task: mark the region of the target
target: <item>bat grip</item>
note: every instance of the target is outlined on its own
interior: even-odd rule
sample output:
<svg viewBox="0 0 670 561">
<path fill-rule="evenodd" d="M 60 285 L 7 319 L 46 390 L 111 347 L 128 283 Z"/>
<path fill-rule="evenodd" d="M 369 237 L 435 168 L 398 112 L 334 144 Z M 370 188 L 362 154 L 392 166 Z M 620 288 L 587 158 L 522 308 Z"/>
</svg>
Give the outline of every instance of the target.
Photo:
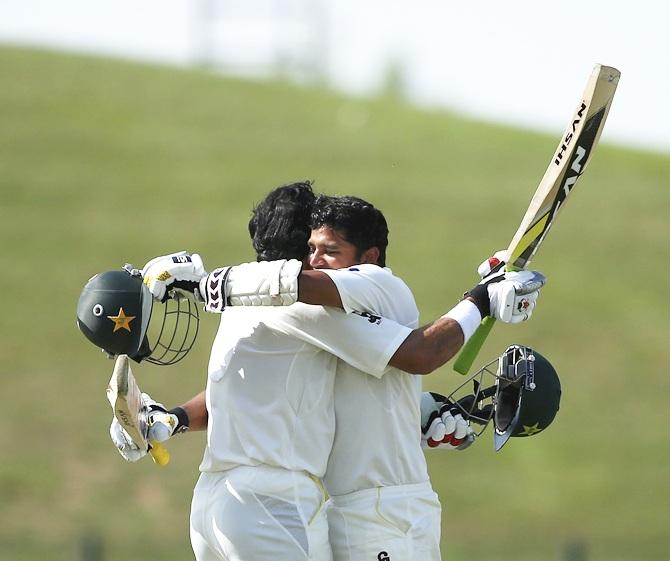
<svg viewBox="0 0 670 561">
<path fill-rule="evenodd" d="M 454 363 L 453 370 L 465 376 L 469 371 L 491 330 L 496 321 L 491 315 L 484 318 L 475 332 L 462 348 L 459 355 Z"/>
<path fill-rule="evenodd" d="M 166 447 L 162 443 L 155 441 L 150 441 L 149 446 L 150 444 L 149 452 L 154 462 L 155 463 L 160 466 L 165 466 L 169 463 L 170 459 L 170 455 Z"/>
</svg>

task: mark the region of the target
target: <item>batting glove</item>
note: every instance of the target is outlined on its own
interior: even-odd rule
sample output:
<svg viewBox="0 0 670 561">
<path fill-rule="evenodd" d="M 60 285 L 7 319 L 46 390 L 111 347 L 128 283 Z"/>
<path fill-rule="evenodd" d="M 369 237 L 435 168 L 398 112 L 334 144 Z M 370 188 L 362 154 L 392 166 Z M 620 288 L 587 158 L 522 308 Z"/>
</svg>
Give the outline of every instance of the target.
<svg viewBox="0 0 670 561">
<path fill-rule="evenodd" d="M 135 444 L 135 443 L 114 417 L 110 426 L 110 434 L 112 441 L 119 452 L 124 459 L 129 462 L 135 462 L 139 460 L 148 453 L 148 449 L 142 449 Z"/>
<path fill-rule="evenodd" d="M 446 450 L 463 450 L 470 446 L 475 440 L 475 435 L 468 421 L 464 419 L 459 410 L 442 395 L 430 392 L 424 392 L 421 397 L 422 441 L 422 448 L 438 448 Z"/>
<path fill-rule="evenodd" d="M 147 421 L 148 428 L 146 437 L 148 441 L 164 442 L 174 435 L 188 430 L 189 422 L 187 414 L 180 406 L 168 411 L 161 403 L 157 402 L 148 394 L 142 392 L 141 397 L 148 410 Z M 110 426 L 110 435 L 113 443 L 121 455 L 126 461 L 135 462 L 147 455 L 149 449 L 142 449 L 137 445 L 114 417 Z"/>
<path fill-rule="evenodd" d="M 149 289 L 154 299 L 163 303 L 170 296 L 171 290 L 176 289 L 193 296 L 196 300 L 204 301 L 199 288 L 200 281 L 207 276 L 202 259 L 198 254 L 189 254 L 186 250 L 164 256 L 157 257 L 149 261 L 141 270 L 144 283 Z"/>
<path fill-rule="evenodd" d="M 477 270 L 480 279 L 483 279 L 493 273 L 502 269 L 508 260 L 509 252 L 506 250 L 500 250 L 480 264 Z"/>
<path fill-rule="evenodd" d="M 539 295 L 539 291 L 546 281 L 545 276 L 536 271 L 522 271 L 516 272 L 504 271 L 506 252 L 497 252 L 493 257 L 483 262 L 478 269 L 479 275 L 484 275 L 480 283 L 464 295 L 472 299 L 483 317 L 491 316 L 500 321 L 507 323 L 517 323 L 528 320 L 532 315 Z"/>
<path fill-rule="evenodd" d="M 188 416 L 182 407 L 176 407 L 168 411 L 164 405 L 154 400 L 147 394 L 143 393 L 142 398 L 149 410 L 148 419 L 148 441 L 164 442 L 176 434 L 187 431 L 189 427 L 189 421 Z"/>
</svg>

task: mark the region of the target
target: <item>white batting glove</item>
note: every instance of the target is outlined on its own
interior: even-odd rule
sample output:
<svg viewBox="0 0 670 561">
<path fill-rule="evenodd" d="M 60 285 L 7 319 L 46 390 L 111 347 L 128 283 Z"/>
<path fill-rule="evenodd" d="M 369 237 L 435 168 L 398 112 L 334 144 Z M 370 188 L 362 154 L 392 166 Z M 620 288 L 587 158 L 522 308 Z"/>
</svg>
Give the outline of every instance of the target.
<svg viewBox="0 0 670 561">
<path fill-rule="evenodd" d="M 486 285 L 490 303 L 490 315 L 500 321 L 513 324 L 526 321 L 532 316 L 539 294 L 539 290 L 547 281 L 541 273 L 534 271 L 520 271 L 518 272 L 505 272 L 503 280 Z"/>
<path fill-rule="evenodd" d="M 160 403 L 155 401 L 149 394 L 142 393 L 141 397 L 149 412 L 147 416 L 148 431 L 146 436 L 148 441 L 164 442 L 174 435 L 186 431 L 188 427 L 188 415 L 179 407 L 169 411 Z M 110 426 L 110 436 L 115 446 L 126 461 L 135 462 L 147 455 L 149 448 L 143 449 L 137 445 L 114 417 Z"/>
<path fill-rule="evenodd" d="M 125 430 L 121 426 L 115 417 L 114 417 L 110 426 L 110 434 L 112 441 L 119 452 L 124 459 L 129 462 L 135 462 L 139 460 L 148 453 L 148 449 L 144 450 L 138 447 Z"/>
<path fill-rule="evenodd" d="M 177 289 L 192 295 L 197 300 L 204 301 L 199 291 L 199 282 L 207 276 L 202 259 L 198 254 L 191 254 L 185 251 L 157 257 L 145 264 L 141 271 L 144 283 L 149 289 L 154 299 L 163 303 L 169 296 L 170 290 Z"/>
<path fill-rule="evenodd" d="M 546 281 L 545 277 L 539 272 L 533 271 L 508 272 L 503 269 L 507 255 L 507 251 L 498 251 L 478 267 L 478 272 L 482 279 L 480 283 L 464 295 L 472 298 L 483 318 L 489 315 L 498 320 L 507 323 L 517 323 L 528 320 L 532 315 L 539 295 L 539 291 Z"/>
<path fill-rule="evenodd" d="M 469 423 L 452 404 L 447 402 L 446 398 L 439 394 L 424 392 L 421 397 L 422 441 L 422 448 L 439 448 L 445 450 L 462 450 L 470 446 L 475 441 L 475 435 Z"/>
<path fill-rule="evenodd" d="M 147 393 L 142 393 L 142 399 L 149 409 L 148 420 L 148 439 L 151 441 L 164 442 L 176 434 L 184 432 L 188 429 L 189 424 L 188 417 L 183 409 L 178 407 L 168 411 L 163 404 L 155 401 Z"/>
<path fill-rule="evenodd" d="M 478 268 L 477 271 L 482 280 L 493 272 L 500 270 L 507 262 L 509 254 L 508 250 L 499 250 L 486 260 L 481 263 Z"/>
<path fill-rule="evenodd" d="M 502 274 L 505 265 L 509 258 L 509 250 L 499 250 L 486 260 L 481 263 L 477 271 L 483 283 L 488 283 L 488 287 L 490 306 L 490 315 L 499 320 L 506 323 L 517 323 L 528 320 L 532 314 L 539 296 L 539 289 L 545 284 L 545 278 L 541 273 L 524 271 L 516 273 L 512 272 L 506 272 L 499 285 L 495 286 L 496 280 L 490 283 L 490 279 L 497 279 L 496 274 Z"/>
</svg>

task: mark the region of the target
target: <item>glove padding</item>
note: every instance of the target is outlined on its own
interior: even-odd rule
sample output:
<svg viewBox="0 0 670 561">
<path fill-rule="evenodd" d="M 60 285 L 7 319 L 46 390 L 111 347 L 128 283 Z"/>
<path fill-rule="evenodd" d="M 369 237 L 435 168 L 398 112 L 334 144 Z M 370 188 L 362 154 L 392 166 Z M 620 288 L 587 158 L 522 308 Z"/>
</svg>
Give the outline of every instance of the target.
<svg viewBox="0 0 670 561">
<path fill-rule="evenodd" d="M 179 406 L 168 411 L 161 403 L 155 401 L 147 394 L 143 392 L 142 397 L 149 410 L 148 421 L 148 438 L 150 441 L 163 442 L 175 435 L 186 431 L 189 427 L 189 421 L 186 412 Z"/>
<path fill-rule="evenodd" d="M 110 436 L 113 443 L 123 458 L 129 462 L 135 462 L 147 455 L 149 449 L 142 449 L 138 447 L 125 430 L 124 430 L 115 417 L 114 417 L 110 426 Z"/>
<path fill-rule="evenodd" d="M 537 271 L 521 271 L 517 272 L 506 272 L 502 280 L 487 285 L 490 303 L 490 315 L 496 319 L 505 323 L 519 323 L 528 320 L 534 311 L 539 294 L 539 289 L 545 284 L 545 277 Z"/>
<path fill-rule="evenodd" d="M 295 303 L 298 298 L 298 279 L 302 269 L 302 262 L 295 259 L 283 259 L 274 261 L 246 263 L 231 267 L 225 267 L 216 269 L 200 282 L 200 294 L 206 299 L 205 311 L 215 313 L 221 313 L 227 305 L 240 306 L 286 306 Z"/>
<path fill-rule="evenodd" d="M 501 270 L 505 265 L 508 260 L 509 254 L 508 250 L 499 250 L 486 260 L 480 264 L 477 270 L 480 279 L 483 279 L 492 273 Z"/>
<path fill-rule="evenodd" d="M 169 297 L 171 289 L 177 289 L 191 295 L 198 301 L 204 301 L 204 296 L 200 294 L 199 285 L 200 281 L 207 276 L 202 259 L 198 254 L 191 254 L 185 251 L 157 257 L 145 264 L 141 271 L 144 283 L 148 288 L 155 300 L 163 302 Z"/>
<path fill-rule="evenodd" d="M 176 434 L 186 431 L 188 427 L 188 418 L 183 410 L 178 407 L 170 411 L 166 410 L 162 404 L 155 401 L 147 393 L 142 393 L 141 398 L 149 410 L 147 421 L 148 428 L 147 441 L 164 442 Z M 145 450 L 140 448 L 114 417 L 110 426 L 110 436 L 115 446 L 123 458 L 129 462 L 135 462 L 146 456 L 150 448 L 150 443 Z"/>
<path fill-rule="evenodd" d="M 482 278 L 481 283 L 465 294 L 473 299 L 483 317 L 490 315 L 496 319 L 505 323 L 518 323 L 528 320 L 532 315 L 539 295 L 539 291 L 546 281 L 545 276 L 536 271 L 507 271 L 503 269 L 508 255 L 508 251 L 498 251 L 478 267 L 478 273 Z"/>
<path fill-rule="evenodd" d="M 422 437 L 421 444 L 422 448 L 438 448 L 446 450 L 463 450 L 470 446 L 475 440 L 475 434 L 470 425 L 469 421 L 465 420 L 461 414 L 459 409 L 449 402 L 446 397 L 436 393 L 424 392 L 421 397 L 421 409 Z"/>
</svg>

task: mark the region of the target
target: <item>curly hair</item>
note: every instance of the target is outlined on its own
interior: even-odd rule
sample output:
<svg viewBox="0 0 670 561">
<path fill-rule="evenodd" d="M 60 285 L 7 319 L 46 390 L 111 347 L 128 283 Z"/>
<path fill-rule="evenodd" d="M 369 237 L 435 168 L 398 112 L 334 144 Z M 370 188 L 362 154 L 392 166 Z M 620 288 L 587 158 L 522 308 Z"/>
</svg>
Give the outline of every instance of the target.
<svg viewBox="0 0 670 561">
<path fill-rule="evenodd" d="M 274 189 L 259 203 L 254 208 L 248 226 L 258 261 L 285 259 L 304 259 L 309 252 L 308 241 L 311 233 L 310 220 L 312 209 L 316 196 L 313 191 L 311 181 L 303 181 L 281 186 Z"/>
</svg>

